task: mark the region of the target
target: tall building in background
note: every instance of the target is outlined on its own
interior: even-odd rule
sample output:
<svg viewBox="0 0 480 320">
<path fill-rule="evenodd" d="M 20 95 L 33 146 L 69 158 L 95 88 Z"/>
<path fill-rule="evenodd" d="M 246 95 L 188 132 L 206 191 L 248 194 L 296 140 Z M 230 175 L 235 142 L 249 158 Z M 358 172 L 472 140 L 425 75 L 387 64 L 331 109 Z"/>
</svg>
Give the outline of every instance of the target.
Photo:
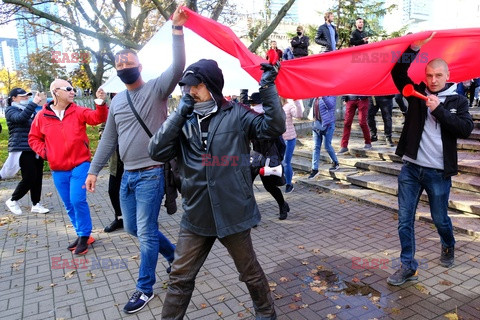
<svg viewBox="0 0 480 320">
<path fill-rule="evenodd" d="M 402 6 L 403 8 L 403 19 L 404 23 L 416 24 L 431 20 L 431 15 L 433 2 L 430 0 L 403 0 Z"/>
<path fill-rule="evenodd" d="M 0 38 L 0 69 L 5 68 L 11 70 L 17 70 L 20 65 L 20 59 L 17 39 L 4 38 Z"/>
<path fill-rule="evenodd" d="M 284 18 L 283 19 L 284 22 L 291 23 L 299 23 L 299 7 L 298 2 L 295 2 L 291 7 Z M 270 3 L 270 8 L 273 15 L 272 19 L 273 18 L 287 2 L 287 0 L 271 0 Z"/>
<path fill-rule="evenodd" d="M 59 35 L 50 31 L 45 31 L 44 27 L 32 26 L 28 21 L 36 23 L 34 24 L 52 25 L 52 23 L 44 19 L 36 17 L 23 10 L 21 13 L 17 15 L 16 27 L 18 36 L 18 48 L 20 60 L 21 63 L 27 63 L 28 59 L 28 55 L 37 51 L 50 50 L 62 51 L 62 37 Z M 49 2 L 37 5 L 35 7 L 54 16 L 58 16 L 58 7 L 53 3 L 47 3 Z M 21 18 L 27 18 L 28 20 L 23 19 Z"/>
</svg>

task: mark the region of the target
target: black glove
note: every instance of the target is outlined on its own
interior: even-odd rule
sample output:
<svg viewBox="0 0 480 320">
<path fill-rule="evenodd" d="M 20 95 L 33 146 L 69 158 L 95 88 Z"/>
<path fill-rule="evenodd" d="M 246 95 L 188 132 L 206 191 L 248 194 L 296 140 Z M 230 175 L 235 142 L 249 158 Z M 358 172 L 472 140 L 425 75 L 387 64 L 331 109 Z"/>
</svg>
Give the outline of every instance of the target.
<svg viewBox="0 0 480 320">
<path fill-rule="evenodd" d="M 182 117 L 187 118 L 191 115 L 194 109 L 195 100 L 193 98 L 190 94 L 184 94 L 181 99 L 179 104 L 177 108 L 177 111 Z"/>
<path fill-rule="evenodd" d="M 278 60 L 277 63 L 273 65 L 272 65 L 268 63 L 262 63 L 260 68 L 264 71 L 260 80 L 259 85 L 262 87 L 273 85 L 276 78 L 278 74 L 278 72 L 280 68 L 280 63 Z"/>
</svg>

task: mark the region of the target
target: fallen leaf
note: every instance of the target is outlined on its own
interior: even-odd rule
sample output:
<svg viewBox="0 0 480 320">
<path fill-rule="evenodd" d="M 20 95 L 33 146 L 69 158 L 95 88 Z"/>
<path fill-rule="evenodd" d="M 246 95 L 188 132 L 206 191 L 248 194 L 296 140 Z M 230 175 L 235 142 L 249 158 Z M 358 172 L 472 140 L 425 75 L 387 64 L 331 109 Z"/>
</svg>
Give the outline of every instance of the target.
<svg viewBox="0 0 480 320">
<path fill-rule="evenodd" d="M 240 312 L 236 315 L 240 318 L 244 317 L 244 314 L 241 312 Z"/>
<path fill-rule="evenodd" d="M 364 275 L 365 277 L 369 277 L 373 275 L 373 274 L 369 272 L 365 272 Z"/>
<path fill-rule="evenodd" d="M 365 306 L 362 306 L 363 309 L 368 310 L 368 307 L 364 305 Z"/>
<path fill-rule="evenodd" d="M 86 276 L 92 278 L 93 278 L 97 276 L 93 273 L 89 271 L 89 272 L 86 273 Z"/>
<path fill-rule="evenodd" d="M 307 265 L 310 263 L 307 261 L 302 261 L 302 263 L 301 261 L 302 265 Z"/>
<path fill-rule="evenodd" d="M 205 309 L 207 306 L 207 304 L 203 303 L 200 305 L 201 309 Z"/>
<path fill-rule="evenodd" d="M 445 317 L 446 318 L 450 320 L 458 320 L 459 318 L 457 314 L 458 313 L 449 313 L 444 315 Z"/>
<path fill-rule="evenodd" d="M 51 197 L 53 194 L 53 192 L 47 192 L 49 193 L 45 193 L 46 198 L 47 197 Z"/>
<path fill-rule="evenodd" d="M 294 310 L 300 309 L 298 308 L 300 307 L 295 304 L 290 304 L 289 307 L 289 309 Z"/>
<path fill-rule="evenodd" d="M 447 280 L 443 280 L 439 282 L 440 285 L 449 286 L 453 285 L 453 283 Z"/>
<path fill-rule="evenodd" d="M 352 278 L 352 281 L 355 283 L 361 282 L 359 281 L 361 280 L 356 277 L 353 277 L 355 278 Z"/>
<path fill-rule="evenodd" d="M 278 284 L 272 281 L 269 281 L 269 287 L 271 288 L 275 288 L 277 285 Z"/>
<path fill-rule="evenodd" d="M 70 290 L 67 290 L 67 294 L 71 294 L 76 292 L 76 291 L 72 289 L 68 289 Z"/>
<path fill-rule="evenodd" d="M 361 230 L 361 228 L 359 227 L 355 227 L 352 229 L 359 231 L 357 230 Z"/>
<path fill-rule="evenodd" d="M 291 299 L 295 302 L 298 302 L 302 300 L 301 295 L 296 295 Z"/>
<path fill-rule="evenodd" d="M 338 296 L 334 295 L 336 296 L 331 296 L 330 299 L 333 300 L 337 300 L 338 298 Z"/>
<path fill-rule="evenodd" d="M 311 290 L 319 294 L 323 294 L 324 292 L 325 291 L 318 287 L 311 287 Z"/>
<path fill-rule="evenodd" d="M 290 280 L 286 277 L 282 277 L 278 280 L 280 280 L 280 282 L 287 282 Z"/>
<path fill-rule="evenodd" d="M 298 249 L 304 249 L 306 248 L 302 245 L 300 245 L 299 244 Z"/>
<path fill-rule="evenodd" d="M 18 267 L 22 265 L 24 262 L 24 260 L 19 260 L 15 261 L 12 265 L 11 268 L 14 269 L 18 270 Z"/>
<path fill-rule="evenodd" d="M 39 290 L 43 289 L 43 286 L 39 286 L 41 285 L 38 286 L 34 289 L 37 291 L 41 291 Z"/>
<path fill-rule="evenodd" d="M 136 255 L 129 258 L 131 260 L 139 260 L 140 258 L 140 256 L 138 255 Z"/>
<path fill-rule="evenodd" d="M 86 282 L 89 283 L 93 283 L 94 281 L 94 279 L 87 279 Z"/>
<path fill-rule="evenodd" d="M 476 257 L 472 256 L 471 255 L 470 260 L 473 262 L 477 262 L 478 261 Z"/>
<path fill-rule="evenodd" d="M 73 277 L 73 276 L 76 272 L 76 270 L 72 270 L 68 272 L 64 275 L 65 280 L 66 279 L 69 279 Z"/>
<path fill-rule="evenodd" d="M 327 319 L 335 319 L 336 317 L 336 315 L 334 314 L 328 314 L 326 315 Z"/>
<path fill-rule="evenodd" d="M 53 283 L 52 284 L 51 282 L 50 287 L 54 287 L 58 284 Z"/>
<path fill-rule="evenodd" d="M 342 307 L 340 305 L 336 305 L 336 309 L 341 309 Z"/>
<path fill-rule="evenodd" d="M 302 308 L 307 308 L 308 306 L 308 304 L 303 304 L 299 307 Z"/>
<path fill-rule="evenodd" d="M 274 297 L 275 300 L 279 300 L 279 299 L 283 298 L 283 296 L 279 294 L 275 293 L 273 293 Z"/>
<path fill-rule="evenodd" d="M 222 311 L 219 311 L 218 310 L 217 315 L 221 317 L 223 314 L 223 312 Z"/>
<path fill-rule="evenodd" d="M 218 297 L 217 299 L 218 301 L 223 302 L 225 300 L 225 296 L 221 295 L 223 296 Z"/>
<path fill-rule="evenodd" d="M 321 252 L 320 249 L 313 249 L 313 253 L 320 253 Z"/>
<path fill-rule="evenodd" d="M 425 287 L 420 284 L 414 284 L 414 287 L 419 291 L 422 293 L 427 294 L 427 295 L 430 294 L 429 290 Z"/>
</svg>

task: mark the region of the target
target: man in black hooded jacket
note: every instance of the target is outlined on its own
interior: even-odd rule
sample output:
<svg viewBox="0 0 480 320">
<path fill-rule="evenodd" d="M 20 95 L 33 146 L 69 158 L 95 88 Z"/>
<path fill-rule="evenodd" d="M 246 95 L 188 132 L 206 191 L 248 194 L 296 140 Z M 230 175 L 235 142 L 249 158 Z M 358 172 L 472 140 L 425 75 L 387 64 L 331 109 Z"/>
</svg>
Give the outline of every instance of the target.
<svg viewBox="0 0 480 320">
<path fill-rule="evenodd" d="M 451 220 L 448 215 L 448 204 L 451 185 L 451 177 L 458 173 L 457 138 L 467 138 L 473 129 L 473 121 L 469 111 L 468 99 L 455 93 L 456 84 L 447 82 L 450 75 L 447 63 L 442 59 L 434 59 L 428 62 L 425 68 L 425 81 L 415 85 L 408 75 L 408 70 L 422 46 L 432 39 L 434 32 L 429 38 L 416 41 L 406 50 L 398 60 L 391 72 L 393 80 L 398 90 L 402 93 L 405 85 L 413 85 L 416 91 L 427 95 L 427 101 L 412 96 L 407 98 L 409 106 L 396 154 L 402 157 L 404 163 L 398 178 L 398 230 L 401 247 L 401 268 L 388 278 L 387 282 L 392 285 L 400 285 L 410 280 L 418 279 L 417 269 L 418 263 L 415 259 L 415 242 L 414 225 L 416 208 L 421 195 L 424 189 L 428 196 L 431 214 L 433 220 L 440 237 L 441 247 L 440 264 L 444 267 L 451 267 L 454 263 L 454 248 L 455 242 Z"/>
<path fill-rule="evenodd" d="M 176 111 L 170 115 L 150 141 L 149 150 L 152 159 L 164 162 L 176 157 L 182 182 L 181 186 L 184 214 L 182 218 L 168 290 L 163 304 L 162 319 L 183 319 L 193 292 L 196 276 L 217 238 L 227 248 L 240 274 L 240 281 L 245 282 L 251 296 L 257 319 L 277 319 L 267 279 L 256 258 L 249 230 L 260 222 L 260 214 L 253 193 L 250 170 L 249 141 L 253 139 L 270 139 L 280 136 L 285 130 L 285 114 L 280 104 L 274 81 L 277 75 L 279 65 L 262 64 L 264 72 L 260 82 L 260 92 L 265 113 L 261 114 L 255 113 L 246 106 L 224 99 L 222 92 L 224 81 L 222 72 L 215 61 L 202 59 L 187 68 L 179 84 L 185 93 Z"/>
</svg>

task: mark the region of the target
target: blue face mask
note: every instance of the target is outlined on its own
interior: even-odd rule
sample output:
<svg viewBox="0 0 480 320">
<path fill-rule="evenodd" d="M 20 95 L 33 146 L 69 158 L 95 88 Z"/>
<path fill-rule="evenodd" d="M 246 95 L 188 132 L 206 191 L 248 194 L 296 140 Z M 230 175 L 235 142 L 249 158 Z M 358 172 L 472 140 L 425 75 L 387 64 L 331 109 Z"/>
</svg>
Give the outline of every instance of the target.
<svg viewBox="0 0 480 320">
<path fill-rule="evenodd" d="M 19 103 L 23 106 L 27 106 L 29 104 L 29 100 L 21 100 Z"/>
<path fill-rule="evenodd" d="M 135 67 L 131 68 L 128 68 L 120 70 L 117 70 L 117 75 L 121 80 L 123 82 L 126 84 L 133 84 L 139 78 L 140 74 L 139 67 Z"/>
</svg>

